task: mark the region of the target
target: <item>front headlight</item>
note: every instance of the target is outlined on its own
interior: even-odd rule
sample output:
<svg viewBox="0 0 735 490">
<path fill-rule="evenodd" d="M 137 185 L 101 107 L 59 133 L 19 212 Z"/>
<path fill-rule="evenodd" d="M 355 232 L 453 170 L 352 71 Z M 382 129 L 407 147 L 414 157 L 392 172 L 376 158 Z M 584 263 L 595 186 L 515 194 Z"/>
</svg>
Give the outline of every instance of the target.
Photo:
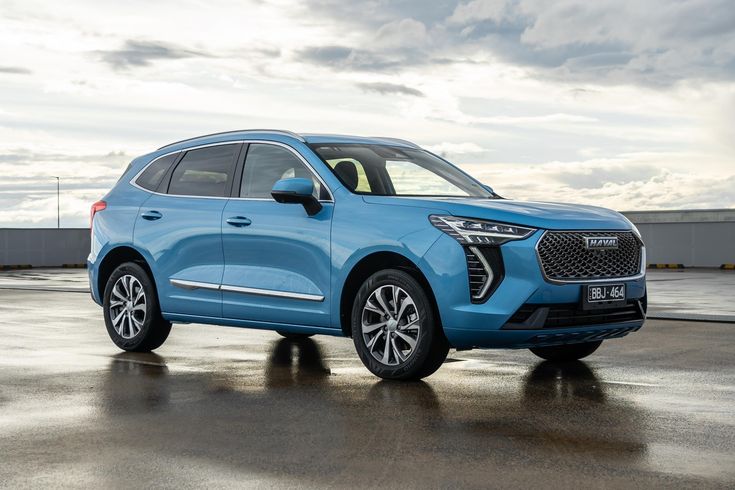
<svg viewBox="0 0 735 490">
<path fill-rule="evenodd" d="M 455 239 L 462 244 L 469 245 L 480 245 L 484 244 L 493 245 L 499 245 L 514 240 L 518 240 L 526 238 L 537 230 L 531 228 L 508 224 L 488 221 L 451 216 L 445 216 L 433 215 L 429 217 L 432 224 Z"/>
</svg>

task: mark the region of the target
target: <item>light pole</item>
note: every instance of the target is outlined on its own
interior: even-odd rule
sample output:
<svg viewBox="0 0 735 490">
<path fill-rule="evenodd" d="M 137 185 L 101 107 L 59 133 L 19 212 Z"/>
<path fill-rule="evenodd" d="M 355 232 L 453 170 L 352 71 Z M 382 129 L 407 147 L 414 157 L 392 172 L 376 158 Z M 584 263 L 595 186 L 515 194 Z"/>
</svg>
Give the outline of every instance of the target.
<svg viewBox="0 0 735 490">
<path fill-rule="evenodd" d="M 52 177 L 57 180 L 57 229 L 60 229 L 60 177 L 56 176 Z"/>
</svg>

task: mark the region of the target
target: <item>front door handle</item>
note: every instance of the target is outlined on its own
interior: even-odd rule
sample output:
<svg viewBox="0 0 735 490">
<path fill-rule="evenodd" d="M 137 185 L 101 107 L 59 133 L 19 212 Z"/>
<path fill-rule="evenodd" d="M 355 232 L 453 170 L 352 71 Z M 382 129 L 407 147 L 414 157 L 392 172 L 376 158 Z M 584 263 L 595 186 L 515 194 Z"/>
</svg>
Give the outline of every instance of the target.
<svg viewBox="0 0 735 490">
<path fill-rule="evenodd" d="M 160 219 L 163 215 L 159 212 L 154 210 L 149 210 L 151 211 L 146 211 L 141 214 L 141 217 L 146 220 L 152 221 Z"/>
<path fill-rule="evenodd" d="M 232 226 L 238 227 L 242 227 L 247 226 L 251 224 L 251 220 L 245 217 L 241 216 L 234 216 L 236 217 L 231 217 L 226 220 L 227 223 Z"/>
</svg>

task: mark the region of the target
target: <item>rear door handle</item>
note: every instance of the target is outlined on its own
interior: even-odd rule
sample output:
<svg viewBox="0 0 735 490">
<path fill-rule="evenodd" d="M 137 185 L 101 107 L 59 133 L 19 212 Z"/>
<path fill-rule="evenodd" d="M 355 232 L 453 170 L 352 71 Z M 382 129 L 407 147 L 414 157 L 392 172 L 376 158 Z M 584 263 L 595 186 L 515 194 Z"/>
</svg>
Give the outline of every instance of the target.
<svg viewBox="0 0 735 490">
<path fill-rule="evenodd" d="M 146 211 L 141 214 L 141 217 L 146 220 L 152 221 L 160 219 L 163 215 L 159 212 L 154 210 L 149 210 L 151 211 Z"/>
<path fill-rule="evenodd" d="M 238 227 L 242 227 L 247 226 L 251 224 L 251 220 L 245 217 L 241 216 L 234 216 L 236 217 L 231 217 L 226 220 L 227 223 L 232 226 Z"/>
</svg>

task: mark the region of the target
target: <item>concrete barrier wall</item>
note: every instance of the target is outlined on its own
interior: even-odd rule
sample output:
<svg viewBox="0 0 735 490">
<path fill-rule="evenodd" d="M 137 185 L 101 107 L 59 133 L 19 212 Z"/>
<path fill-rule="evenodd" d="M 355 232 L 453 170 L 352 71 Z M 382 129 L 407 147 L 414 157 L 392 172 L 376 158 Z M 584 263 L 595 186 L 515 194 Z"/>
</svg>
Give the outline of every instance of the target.
<svg viewBox="0 0 735 490">
<path fill-rule="evenodd" d="M 652 264 L 682 264 L 689 267 L 718 267 L 723 264 L 735 263 L 735 209 L 719 210 L 660 211 L 640 212 L 628 212 L 624 213 L 639 229 L 647 248 L 647 263 Z"/>
<path fill-rule="evenodd" d="M 70 264 L 80 264 L 85 263 L 90 250 L 90 229 L 0 229 L 0 267 L 7 266 L 30 265 L 34 267 L 55 267 Z"/>
<path fill-rule="evenodd" d="M 715 267 L 728 263 L 735 263 L 735 209 L 725 210 L 628 212 L 624 213 L 639 229 L 647 246 L 647 263 L 682 264 L 686 266 Z M 34 267 L 52 267 L 67 264 L 83 264 L 90 250 L 90 233 L 88 229 L 0 229 L 0 266 L 30 265 Z"/>
</svg>

